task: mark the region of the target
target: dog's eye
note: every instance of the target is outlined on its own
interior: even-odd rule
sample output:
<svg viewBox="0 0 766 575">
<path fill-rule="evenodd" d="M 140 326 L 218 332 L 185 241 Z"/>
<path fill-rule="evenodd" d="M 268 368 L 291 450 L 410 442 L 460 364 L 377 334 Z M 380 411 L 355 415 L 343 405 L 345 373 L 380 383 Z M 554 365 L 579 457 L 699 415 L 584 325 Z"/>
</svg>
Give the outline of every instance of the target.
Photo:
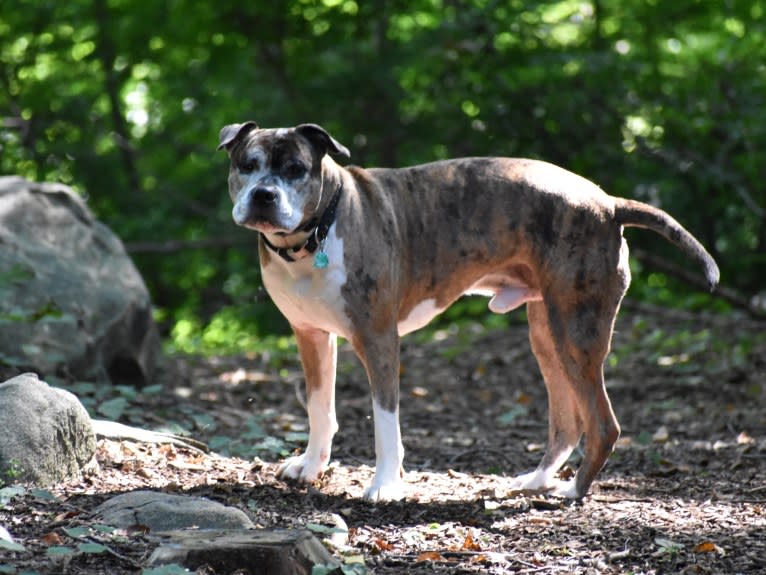
<svg viewBox="0 0 766 575">
<path fill-rule="evenodd" d="M 301 177 L 306 173 L 307 169 L 305 165 L 301 162 L 290 162 L 284 167 L 283 172 L 285 176 L 289 179 L 297 179 Z"/>
<path fill-rule="evenodd" d="M 243 160 L 239 165 L 238 168 L 241 173 L 251 173 L 259 169 L 259 164 L 258 159 L 253 158 Z"/>
</svg>

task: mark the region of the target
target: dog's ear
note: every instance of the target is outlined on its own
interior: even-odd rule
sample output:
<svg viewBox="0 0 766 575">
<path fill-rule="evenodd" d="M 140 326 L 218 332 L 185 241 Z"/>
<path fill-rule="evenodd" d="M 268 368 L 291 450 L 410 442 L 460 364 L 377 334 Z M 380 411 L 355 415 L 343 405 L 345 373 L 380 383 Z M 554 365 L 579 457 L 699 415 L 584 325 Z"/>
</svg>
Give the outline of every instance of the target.
<svg viewBox="0 0 766 575">
<path fill-rule="evenodd" d="M 223 127 L 220 132 L 219 137 L 219 143 L 217 150 L 225 149 L 228 152 L 238 140 L 254 129 L 258 128 L 256 122 L 252 121 L 248 121 L 240 124 L 231 124 Z"/>
<path fill-rule="evenodd" d="M 339 154 L 350 159 L 350 153 L 348 149 L 333 138 L 325 129 L 318 125 L 310 124 L 301 124 L 295 127 L 295 131 L 305 137 L 314 145 L 324 152 L 322 154 L 328 153 Z"/>
</svg>

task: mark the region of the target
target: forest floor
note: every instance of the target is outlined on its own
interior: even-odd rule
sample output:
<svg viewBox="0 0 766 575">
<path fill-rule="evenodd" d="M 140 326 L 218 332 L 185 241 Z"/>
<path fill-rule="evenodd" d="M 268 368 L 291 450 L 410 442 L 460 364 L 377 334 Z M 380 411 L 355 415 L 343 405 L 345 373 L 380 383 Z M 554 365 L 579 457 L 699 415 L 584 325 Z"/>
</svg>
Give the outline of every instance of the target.
<svg viewBox="0 0 766 575">
<path fill-rule="evenodd" d="M 407 499 L 397 503 L 371 504 L 360 498 L 373 473 L 374 450 L 370 400 L 365 376 L 347 345 L 341 347 L 337 397 L 339 425 L 330 471 L 310 487 L 284 482 L 275 475 L 278 460 L 306 443 L 306 417 L 294 390 L 303 382 L 297 358 L 289 354 L 213 358 L 174 356 L 165 360 L 161 386 L 118 396 L 120 420 L 140 427 L 184 429 L 214 450 L 205 455 L 177 447 L 100 440 L 98 450 L 100 473 L 41 492 L 30 491 L 0 502 L 0 520 L 28 550 L 16 553 L 0 551 L 0 573 L 140 573 L 157 542 L 144 532 L 92 531 L 90 538 L 108 549 L 81 547 L 77 553 L 60 556 L 47 549 L 77 544 L 71 527 L 89 525 L 88 511 L 113 494 L 140 488 L 204 496 L 243 509 L 259 527 L 306 527 L 334 541 L 333 553 L 347 563 L 344 573 L 406 574 L 459 573 L 729 574 L 766 572 L 766 325 L 742 317 L 684 313 L 627 303 L 621 314 L 606 371 L 610 396 L 623 431 L 616 450 L 583 502 L 567 503 L 543 496 L 508 496 L 511 476 L 534 469 L 543 453 L 547 430 L 545 390 L 529 347 L 526 324 L 520 320 L 501 332 L 470 325 L 405 337 L 402 354 L 401 419 L 405 449 Z"/>
</svg>

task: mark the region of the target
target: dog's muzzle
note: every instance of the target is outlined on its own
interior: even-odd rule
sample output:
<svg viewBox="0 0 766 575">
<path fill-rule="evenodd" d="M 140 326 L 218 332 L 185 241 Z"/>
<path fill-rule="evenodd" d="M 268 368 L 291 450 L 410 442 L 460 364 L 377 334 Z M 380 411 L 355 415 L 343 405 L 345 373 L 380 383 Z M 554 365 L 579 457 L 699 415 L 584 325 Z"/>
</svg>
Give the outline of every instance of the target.
<svg viewBox="0 0 766 575">
<path fill-rule="evenodd" d="M 261 186 L 246 191 L 237 201 L 233 207 L 232 214 L 235 223 L 241 226 L 255 226 L 261 223 L 267 223 L 276 224 L 275 220 L 278 213 L 279 192 L 271 187 Z"/>
</svg>

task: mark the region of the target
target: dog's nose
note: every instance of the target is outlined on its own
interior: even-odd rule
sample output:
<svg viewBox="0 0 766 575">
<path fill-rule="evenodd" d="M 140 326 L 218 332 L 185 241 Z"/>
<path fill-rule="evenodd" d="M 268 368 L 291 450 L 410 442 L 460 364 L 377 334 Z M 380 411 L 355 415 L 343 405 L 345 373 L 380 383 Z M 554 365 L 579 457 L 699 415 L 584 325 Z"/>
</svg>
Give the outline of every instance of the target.
<svg viewBox="0 0 766 575">
<path fill-rule="evenodd" d="M 275 203 L 277 198 L 277 194 L 274 190 L 267 188 L 256 188 L 253 193 L 252 200 L 254 204 L 262 206 L 266 206 Z"/>
</svg>

